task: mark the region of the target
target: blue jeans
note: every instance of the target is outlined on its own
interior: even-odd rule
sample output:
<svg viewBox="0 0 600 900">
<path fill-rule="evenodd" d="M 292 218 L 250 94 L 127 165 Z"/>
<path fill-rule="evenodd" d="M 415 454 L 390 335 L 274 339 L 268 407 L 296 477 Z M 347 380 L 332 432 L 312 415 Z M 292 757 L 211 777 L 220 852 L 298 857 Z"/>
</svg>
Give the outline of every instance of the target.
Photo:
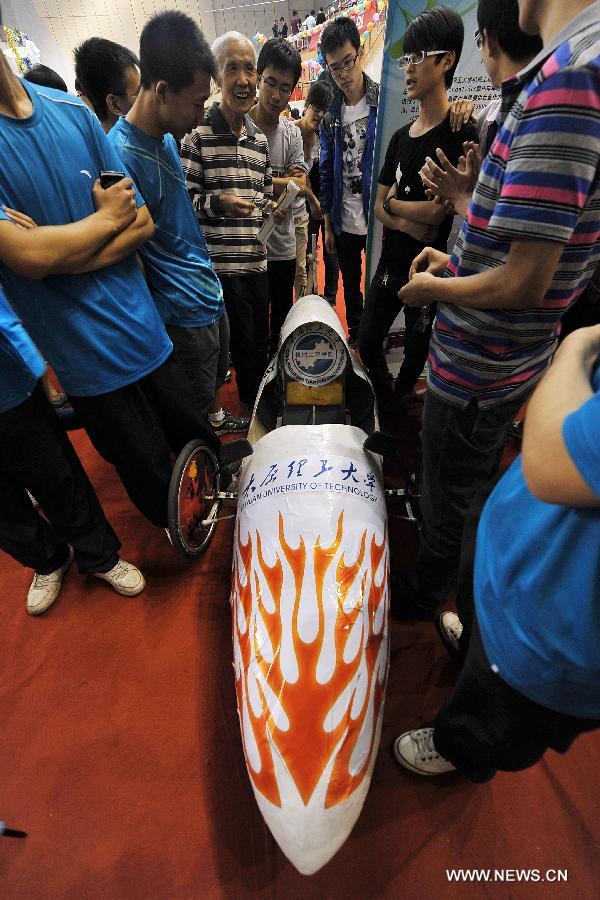
<svg viewBox="0 0 600 900">
<path fill-rule="evenodd" d="M 433 612 L 446 601 L 454 585 L 459 566 L 463 528 L 468 510 L 477 495 L 499 471 L 507 430 L 525 399 L 523 395 L 490 408 L 481 409 L 473 399 L 466 408 L 455 407 L 438 398 L 428 389 L 426 395 L 422 431 L 423 476 L 421 490 L 421 504 L 422 522 L 415 576 L 410 579 L 416 593 L 416 603 L 425 611 Z"/>
</svg>

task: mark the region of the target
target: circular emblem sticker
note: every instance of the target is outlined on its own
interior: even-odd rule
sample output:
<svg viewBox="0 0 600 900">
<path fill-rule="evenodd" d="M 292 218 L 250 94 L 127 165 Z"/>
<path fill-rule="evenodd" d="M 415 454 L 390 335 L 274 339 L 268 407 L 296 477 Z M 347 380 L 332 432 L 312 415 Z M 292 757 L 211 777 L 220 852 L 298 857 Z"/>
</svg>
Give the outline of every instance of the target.
<svg viewBox="0 0 600 900">
<path fill-rule="evenodd" d="M 283 349 L 285 372 L 293 379 L 307 386 L 317 387 L 329 384 L 341 375 L 346 365 L 347 355 L 344 343 L 334 330 L 320 322 L 298 327 L 288 338 Z"/>
</svg>

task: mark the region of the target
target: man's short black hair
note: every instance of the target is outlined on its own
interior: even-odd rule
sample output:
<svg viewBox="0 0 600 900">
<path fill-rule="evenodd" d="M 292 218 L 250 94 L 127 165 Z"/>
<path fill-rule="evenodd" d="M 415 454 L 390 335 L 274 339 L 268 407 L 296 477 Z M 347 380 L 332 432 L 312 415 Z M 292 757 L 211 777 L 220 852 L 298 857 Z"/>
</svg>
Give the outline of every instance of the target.
<svg viewBox="0 0 600 900">
<path fill-rule="evenodd" d="M 167 82 L 170 89 L 176 92 L 191 85 L 199 69 L 214 78 L 217 73 L 216 63 L 210 48 L 198 26 L 190 17 L 178 11 L 167 11 L 154 16 L 145 26 L 140 37 L 140 67 L 142 88 L 147 89 L 160 80 Z"/>
<path fill-rule="evenodd" d="M 410 24 L 407 29 L 404 40 L 404 53 L 438 50 L 455 51 L 455 61 L 453 67 L 446 72 L 445 79 L 447 89 L 451 86 L 456 68 L 460 60 L 464 39 L 464 26 L 461 16 L 454 10 L 448 7 L 441 6 L 421 12 Z M 438 56 L 435 62 L 439 62 L 444 57 Z"/>
<path fill-rule="evenodd" d="M 94 37 L 85 41 L 75 49 L 74 53 L 76 77 L 85 95 L 89 99 L 98 118 L 102 121 L 108 117 L 106 98 L 108 94 L 124 95 L 127 90 L 127 71 L 133 67 L 139 67 L 139 59 L 127 48 L 104 38 Z"/>
<path fill-rule="evenodd" d="M 300 53 L 290 44 L 285 40 L 281 38 L 272 38 L 264 43 L 259 54 L 256 66 L 258 74 L 261 75 L 266 68 L 270 66 L 281 71 L 289 72 L 293 80 L 293 86 L 295 87 L 300 77 L 302 65 Z"/>
<path fill-rule="evenodd" d="M 333 91 L 330 84 L 321 80 L 312 83 L 306 99 L 306 104 L 321 110 L 327 110 L 333 97 Z"/>
<path fill-rule="evenodd" d="M 521 62 L 535 57 L 540 51 L 543 45 L 542 39 L 538 36 L 527 35 L 519 28 L 519 9 L 518 0 L 479 0 L 477 14 L 478 28 L 481 33 L 485 32 L 496 39 L 501 50 L 514 62 Z"/>
<path fill-rule="evenodd" d="M 68 92 L 67 85 L 59 74 L 49 67 L 42 64 L 38 64 L 27 71 L 24 76 L 24 79 L 36 84 L 65 92 Z"/>
<path fill-rule="evenodd" d="M 356 51 L 359 51 L 361 43 L 360 34 L 354 20 L 348 17 L 338 17 L 328 24 L 323 31 L 320 45 L 321 53 L 327 63 L 327 53 L 334 52 L 349 41 Z"/>
</svg>

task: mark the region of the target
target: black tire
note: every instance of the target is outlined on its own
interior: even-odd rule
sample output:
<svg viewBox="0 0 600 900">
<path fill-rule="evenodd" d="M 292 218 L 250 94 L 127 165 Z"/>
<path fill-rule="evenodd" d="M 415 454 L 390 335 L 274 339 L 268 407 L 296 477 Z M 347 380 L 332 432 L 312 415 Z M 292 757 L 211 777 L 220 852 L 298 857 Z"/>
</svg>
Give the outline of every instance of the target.
<svg viewBox="0 0 600 900">
<path fill-rule="evenodd" d="M 169 489 L 168 504 L 168 515 L 169 531 L 174 548 L 186 558 L 197 558 L 205 551 L 213 537 L 216 528 L 219 500 L 204 499 L 214 497 L 220 489 L 220 478 L 216 456 L 202 440 L 196 439 L 188 443 L 180 453 L 174 465 Z M 213 520 L 207 526 L 200 523 L 209 519 Z"/>
</svg>

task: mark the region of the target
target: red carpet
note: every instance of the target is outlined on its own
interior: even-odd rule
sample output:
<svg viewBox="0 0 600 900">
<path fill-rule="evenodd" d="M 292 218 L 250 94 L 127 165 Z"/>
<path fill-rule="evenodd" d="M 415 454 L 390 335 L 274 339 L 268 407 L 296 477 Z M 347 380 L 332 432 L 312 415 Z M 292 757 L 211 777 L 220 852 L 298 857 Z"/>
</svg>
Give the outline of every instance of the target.
<svg viewBox="0 0 600 900">
<path fill-rule="evenodd" d="M 233 680 L 229 603 L 232 521 L 222 524 L 205 558 L 193 564 L 176 557 L 163 532 L 146 523 L 129 502 L 111 468 L 98 458 L 81 430 L 72 437 L 110 519 L 123 541 L 123 556 L 139 565 L 149 581 L 145 593 L 135 600 L 122 599 L 103 584 L 70 571 L 55 607 L 37 620 L 25 614 L 25 596 L 31 575 L 4 555 L 0 560 L 3 594 L 0 618 L 2 677 L 0 692 L 0 820 L 30 833 L 25 841 L 0 838 L 0 896 L 6 900 L 51 900 L 173 898 L 416 898 L 596 898 L 600 871 L 597 848 L 599 733 L 581 737 L 564 758 L 550 752 L 539 766 L 521 774 L 500 774 L 491 783 L 476 787 L 456 775 L 429 781 L 400 770 L 391 753 L 392 739 L 403 730 L 429 722 L 457 676 L 430 625 L 393 625 L 391 666 L 382 743 L 369 796 L 352 836 L 327 868 L 308 879 L 297 874 L 278 849 L 258 814 L 243 761 Z M 445 870 L 457 868 L 512 870 L 568 870 L 567 884 L 522 884 L 509 870 L 504 883 L 450 884 Z M 393 551 L 398 565 L 410 564 L 416 535 L 395 519 L 392 530 Z M 417 410 L 407 417 L 404 441 L 409 457 L 415 445 Z"/>
</svg>

